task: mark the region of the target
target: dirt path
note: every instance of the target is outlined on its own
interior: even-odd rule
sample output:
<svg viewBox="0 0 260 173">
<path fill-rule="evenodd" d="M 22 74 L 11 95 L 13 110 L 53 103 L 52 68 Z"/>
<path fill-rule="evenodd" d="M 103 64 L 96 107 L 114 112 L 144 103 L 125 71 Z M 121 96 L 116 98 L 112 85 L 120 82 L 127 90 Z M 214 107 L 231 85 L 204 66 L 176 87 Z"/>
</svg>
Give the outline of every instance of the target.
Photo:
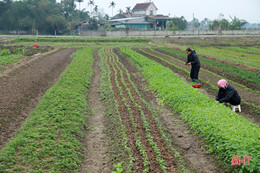
<svg viewBox="0 0 260 173">
<path fill-rule="evenodd" d="M 65 49 L 59 51 L 52 55 L 43 56 L 35 62 L 36 61 L 30 62 L 27 66 L 20 69 L 12 74 L 10 73 L 12 77 L 6 78 L 0 78 L 0 131 L 0 148 L 2 149 L 9 140 L 13 135 L 16 130 L 20 128 L 20 127 L 27 117 L 36 106 L 39 100 L 50 87 L 59 79 L 60 75 L 71 61 L 70 55 L 76 49 Z"/>
<path fill-rule="evenodd" d="M 90 109 L 87 114 L 88 118 L 87 119 L 88 129 L 86 132 L 84 143 L 85 149 L 84 153 L 86 158 L 83 161 L 83 167 L 81 168 L 81 172 L 88 173 L 106 173 L 111 172 L 111 168 L 108 167 L 109 155 L 108 150 L 109 152 L 109 140 L 105 132 L 105 117 L 104 106 L 100 98 L 99 90 L 100 86 L 100 75 L 101 77 L 99 66 L 99 62 L 100 60 L 96 51 L 95 55 L 94 68 L 94 74 L 91 85 L 88 98 L 88 102 Z"/>
<path fill-rule="evenodd" d="M 214 157 L 215 156 L 209 154 L 203 149 L 204 141 L 195 134 L 191 132 L 189 127 L 179 118 L 178 114 L 172 114 L 172 110 L 168 107 L 159 105 L 157 101 L 158 99 L 151 91 L 144 89 L 148 87 L 146 80 L 142 76 L 138 70 L 132 65 L 129 62 L 126 58 L 122 56 L 117 52 L 116 53 L 118 56 L 120 61 L 127 69 L 131 75 L 131 79 L 140 91 L 142 97 L 151 105 L 156 108 L 158 112 L 163 123 L 168 130 L 168 132 L 171 137 L 172 143 L 175 149 L 183 156 L 185 161 L 184 166 L 193 168 L 197 172 L 204 173 L 213 172 L 211 173 L 225 172 L 224 167 L 220 167 Z"/>
<path fill-rule="evenodd" d="M 243 100 L 247 102 L 252 103 L 258 106 L 260 105 L 259 95 L 246 90 L 243 88 L 232 84 L 232 86 L 236 88 L 240 95 Z M 252 107 L 248 105 L 241 103 L 242 111 L 241 113 L 238 113 L 254 123 L 258 124 L 259 126 L 260 121 L 259 112 L 255 111 L 257 112 L 252 111 Z M 135 50 L 139 53 L 151 59 L 152 60 L 157 62 L 169 68 L 182 77 L 189 81 L 190 80 L 189 76 L 190 75 L 185 72 L 181 70 L 176 68 L 172 65 L 170 65 L 162 61 L 155 57 L 145 53 L 139 50 Z M 169 62 L 177 66 L 187 70 L 190 71 L 190 67 L 185 65 L 183 63 L 168 57 L 158 53 L 145 49 L 147 52 L 152 53 L 157 56 L 161 57 L 168 62 Z M 213 75 L 201 70 L 200 73 L 199 78 L 201 78 L 206 81 L 214 85 L 215 85 L 220 78 L 213 76 Z M 206 84 L 203 84 L 203 88 L 198 89 L 205 93 L 212 98 L 215 98 L 217 91 L 213 90 L 211 87 Z"/>
</svg>

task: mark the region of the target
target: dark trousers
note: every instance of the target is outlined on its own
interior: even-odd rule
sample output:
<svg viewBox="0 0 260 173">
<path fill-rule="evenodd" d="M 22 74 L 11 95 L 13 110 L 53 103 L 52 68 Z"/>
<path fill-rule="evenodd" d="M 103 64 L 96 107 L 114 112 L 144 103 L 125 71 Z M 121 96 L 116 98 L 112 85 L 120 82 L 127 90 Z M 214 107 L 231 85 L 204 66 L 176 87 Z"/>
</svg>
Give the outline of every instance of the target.
<svg viewBox="0 0 260 173">
<path fill-rule="evenodd" d="M 200 68 L 200 66 L 192 66 L 191 68 L 190 75 L 191 79 L 198 79 L 198 75 Z"/>
</svg>

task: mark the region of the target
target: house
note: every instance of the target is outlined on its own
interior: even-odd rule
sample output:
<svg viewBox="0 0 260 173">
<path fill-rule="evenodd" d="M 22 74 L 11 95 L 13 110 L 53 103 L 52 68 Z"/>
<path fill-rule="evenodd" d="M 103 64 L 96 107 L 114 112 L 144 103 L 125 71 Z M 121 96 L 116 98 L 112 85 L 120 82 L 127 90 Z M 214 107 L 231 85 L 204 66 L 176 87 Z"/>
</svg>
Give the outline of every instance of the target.
<svg viewBox="0 0 260 173">
<path fill-rule="evenodd" d="M 132 8 L 133 17 L 149 16 L 156 16 L 157 14 L 157 10 L 158 10 L 156 6 L 155 6 L 153 2 L 149 2 L 151 3 L 137 3 L 133 9 Z"/>
<path fill-rule="evenodd" d="M 170 20 L 169 16 L 160 15 L 156 14 L 158 9 L 153 2 L 148 2 L 150 3 L 137 3 L 134 8 L 133 8 L 131 13 L 126 13 L 118 14 L 109 20 L 109 24 L 113 27 L 121 29 L 124 29 L 129 28 L 129 30 L 162 30 L 166 29 L 166 22 Z"/>
</svg>

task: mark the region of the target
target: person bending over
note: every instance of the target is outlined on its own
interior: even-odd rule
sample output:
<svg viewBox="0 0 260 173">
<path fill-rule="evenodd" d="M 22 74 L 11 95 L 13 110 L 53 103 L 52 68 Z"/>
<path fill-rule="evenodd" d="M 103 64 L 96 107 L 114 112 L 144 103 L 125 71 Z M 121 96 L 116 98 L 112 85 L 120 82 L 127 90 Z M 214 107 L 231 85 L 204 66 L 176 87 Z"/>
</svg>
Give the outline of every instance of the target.
<svg viewBox="0 0 260 173">
<path fill-rule="evenodd" d="M 186 63 L 187 65 L 191 65 L 190 77 L 191 77 L 193 83 L 194 81 L 197 85 L 199 82 L 198 83 L 198 78 L 200 67 L 200 62 L 195 50 L 190 50 L 192 49 L 188 48 L 186 50 L 187 55 L 187 59 Z"/>
<path fill-rule="evenodd" d="M 238 93 L 233 87 L 229 85 L 227 81 L 223 79 L 220 79 L 217 84 L 219 88 L 218 95 L 216 97 L 215 101 L 221 103 L 225 103 L 226 106 L 235 105 L 239 105 L 241 101 L 241 99 Z"/>
</svg>

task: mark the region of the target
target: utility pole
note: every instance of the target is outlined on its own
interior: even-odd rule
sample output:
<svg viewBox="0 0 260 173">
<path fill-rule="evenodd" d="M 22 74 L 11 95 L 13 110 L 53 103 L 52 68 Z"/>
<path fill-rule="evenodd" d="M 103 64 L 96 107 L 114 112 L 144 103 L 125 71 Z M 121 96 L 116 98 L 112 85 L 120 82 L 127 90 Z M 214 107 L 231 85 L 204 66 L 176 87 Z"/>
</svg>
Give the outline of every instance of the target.
<svg viewBox="0 0 260 173">
<path fill-rule="evenodd" d="M 192 28 L 194 31 L 194 12 L 193 15 L 192 24 Z"/>
</svg>

